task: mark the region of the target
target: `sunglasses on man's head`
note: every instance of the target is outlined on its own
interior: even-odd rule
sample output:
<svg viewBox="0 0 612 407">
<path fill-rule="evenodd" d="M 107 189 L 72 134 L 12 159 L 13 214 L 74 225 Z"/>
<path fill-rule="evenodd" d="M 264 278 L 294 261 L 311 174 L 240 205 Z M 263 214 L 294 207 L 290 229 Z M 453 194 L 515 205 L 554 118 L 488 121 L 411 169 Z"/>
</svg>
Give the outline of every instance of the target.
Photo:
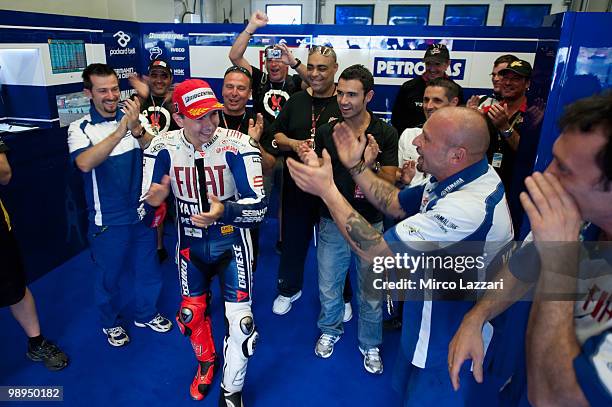
<svg viewBox="0 0 612 407">
<path fill-rule="evenodd" d="M 233 72 L 240 72 L 247 76 L 250 80 L 252 80 L 252 76 L 250 72 L 245 68 L 240 66 L 234 65 L 230 67 L 225 71 L 224 77 Z"/>
<path fill-rule="evenodd" d="M 316 45 L 318 46 L 311 47 L 309 50 L 309 55 L 311 55 L 317 52 L 324 56 L 331 56 L 335 54 L 335 53 L 332 47 L 330 47 L 322 45 Z"/>
</svg>

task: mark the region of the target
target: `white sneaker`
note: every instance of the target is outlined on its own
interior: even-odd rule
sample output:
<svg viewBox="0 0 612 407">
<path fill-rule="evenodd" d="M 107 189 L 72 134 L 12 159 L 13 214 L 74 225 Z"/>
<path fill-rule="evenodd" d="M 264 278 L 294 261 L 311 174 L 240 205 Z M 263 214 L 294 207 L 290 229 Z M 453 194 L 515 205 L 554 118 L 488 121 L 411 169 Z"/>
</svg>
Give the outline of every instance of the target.
<svg viewBox="0 0 612 407">
<path fill-rule="evenodd" d="M 163 333 L 172 330 L 172 324 L 170 320 L 164 317 L 158 313 L 153 319 L 147 322 L 142 322 L 134 321 L 134 325 L 138 327 L 143 328 L 148 327 L 154 331 Z"/>
<path fill-rule="evenodd" d="M 107 335 L 107 339 L 110 345 L 117 347 L 123 346 L 127 344 L 130 340 L 124 328 L 120 326 L 109 328 L 102 328 L 103 333 Z"/>
<path fill-rule="evenodd" d="M 349 322 L 352 318 L 353 314 L 352 311 L 352 307 L 350 302 L 348 302 L 344 304 L 344 309 L 343 322 L 345 323 Z"/>
<path fill-rule="evenodd" d="M 278 315 L 283 315 L 289 312 L 292 306 L 291 303 L 295 301 L 301 297 L 302 292 L 300 289 L 297 293 L 290 297 L 287 297 L 282 295 L 278 295 L 276 299 L 275 299 L 273 303 L 273 307 L 272 312 Z"/>
<path fill-rule="evenodd" d="M 366 351 L 359 347 L 360 352 L 364 357 L 364 367 L 369 373 L 376 374 L 383 374 L 383 366 L 382 359 L 380 355 L 379 347 L 372 347 Z"/>
<path fill-rule="evenodd" d="M 328 358 L 332 355 L 334 348 L 335 343 L 340 339 L 340 336 L 327 334 L 321 334 L 316 344 L 315 349 L 315 354 L 322 358 Z"/>
</svg>

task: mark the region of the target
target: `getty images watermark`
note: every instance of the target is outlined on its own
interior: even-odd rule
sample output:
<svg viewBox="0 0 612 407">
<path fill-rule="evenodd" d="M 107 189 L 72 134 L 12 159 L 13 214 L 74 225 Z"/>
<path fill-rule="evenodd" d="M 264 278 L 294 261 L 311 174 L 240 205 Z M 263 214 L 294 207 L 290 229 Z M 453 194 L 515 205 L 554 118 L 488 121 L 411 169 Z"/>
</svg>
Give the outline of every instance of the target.
<svg viewBox="0 0 612 407">
<path fill-rule="evenodd" d="M 513 241 L 506 243 L 482 242 L 411 242 L 409 248 L 403 243 L 390 243 L 390 254 L 373 257 L 365 286 L 370 300 L 380 299 L 383 293 L 395 300 L 413 301 L 440 300 L 473 301 L 485 296 L 489 300 L 512 301 L 531 301 L 537 299 L 556 301 L 584 301 L 584 312 L 603 313 L 612 317 L 612 305 L 608 300 L 612 295 L 612 242 L 549 242 Z"/>
<path fill-rule="evenodd" d="M 503 255 L 511 250 L 512 243 L 476 242 L 428 242 L 413 244 L 410 248 L 401 243 L 390 244 L 390 254 L 372 257 L 371 272 L 368 278 L 368 294 L 377 299 L 382 293 L 389 294 L 396 300 L 473 300 L 492 290 L 504 290 L 505 280 L 497 277 L 499 267 L 503 262 Z"/>
<path fill-rule="evenodd" d="M 458 289 L 467 290 L 503 289 L 503 279 L 496 281 L 474 281 L 470 279 L 459 278 L 455 280 L 439 280 L 433 277 L 401 278 L 397 281 L 390 281 L 382 276 L 384 272 L 391 270 L 398 271 L 403 270 L 413 275 L 420 270 L 446 270 L 460 275 L 469 270 L 483 271 L 487 268 L 486 255 L 476 256 L 427 255 L 423 252 L 419 255 L 399 254 L 392 256 L 377 256 L 373 258 L 372 271 L 382 277 L 373 279 L 373 285 L 374 289 L 395 290 L 454 290 Z"/>
</svg>

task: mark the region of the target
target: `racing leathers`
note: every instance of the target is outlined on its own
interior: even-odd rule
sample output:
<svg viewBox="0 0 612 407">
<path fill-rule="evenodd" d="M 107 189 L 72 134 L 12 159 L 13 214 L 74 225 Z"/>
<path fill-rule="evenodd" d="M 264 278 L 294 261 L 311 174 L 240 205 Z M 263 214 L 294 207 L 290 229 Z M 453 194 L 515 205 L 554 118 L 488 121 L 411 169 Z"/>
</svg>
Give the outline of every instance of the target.
<svg viewBox="0 0 612 407">
<path fill-rule="evenodd" d="M 202 399 L 209 389 L 215 369 L 216 354 L 212 338 L 211 321 L 207 308 L 210 300 L 210 285 L 213 275 L 219 274 L 224 299 L 227 328 L 224 343 L 223 394 L 240 393 L 243 386 L 248 357 L 252 355 L 257 337 L 251 309 L 252 245 L 249 229 L 262 221 L 267 209 L 264 194 L 260 152 L 255 141 L 244 133 L 218 127 L 210 140 L 199 151 L 186 139 L 183 128 L 155 138 L 145 153 L 145 174 L 147 170 L 146 160 L 156 155 L 151 182 L 160 183 L 164 175 L 170 175 L 171 189 L 176 201 L 178 232 L 177 255 L 182 301 L 177 320 L 182 333 L 190 338 L 199 366 L 190 390 L 193 399 Z M 214 223 L 206 228 L 197 227 L 191 220 L 192 215 L 209 211 L 206 192 L 218 198 L 224 205 L 223 215 Z"/>
</svg>

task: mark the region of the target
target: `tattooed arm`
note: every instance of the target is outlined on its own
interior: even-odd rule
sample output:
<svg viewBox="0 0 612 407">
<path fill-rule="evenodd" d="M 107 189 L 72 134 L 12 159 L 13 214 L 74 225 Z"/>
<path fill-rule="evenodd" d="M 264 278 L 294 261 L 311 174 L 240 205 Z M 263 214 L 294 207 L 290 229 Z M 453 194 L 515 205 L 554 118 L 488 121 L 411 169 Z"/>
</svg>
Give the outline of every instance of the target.
<svg viewBox="0 0 612 407">
<path fill-rule="evenodd" d="M 286 161 L 293 179 L 302 190 L 321 197 L 328 208 L 336 224 L 345 226 L 339 226 L 339 230 L 355 252 L 364 260 L 370 262 L 373 257 L 391 255 L 390 250 L 380 233 L 375 229 L 360 215 L 355 210 L 342 195 L 334 183 L 332 173 L 331 158 L 325 149 L 323 155 L 323 162 L 321 166 L 311 166 L 300 163 L 290 158 Z"/>
<path fill-rule="evenodd" d="M 398 197 L 400 190 L 386 180 L 382 179 L 376 175 L 370 170 L 366 168 L 357 168 L 351 172 L 353 178 L 363 192 L 370 203 L 383 213 L 396 219 L 402 219 L 407 216 L 400 204 Z"/>
<path fill-rule="evenodd" d="M 341 122 L 334 126 L 333 138 L 335 143 L 339 158 L 342 163 L 347 169 L 366 196 L 369 202 L 382 212 L 397 219 L 401 219 L 406 217 L 406 213 L 402 209 L 398 198 L 399 190 L 389 182 L 376 175 L 368 168 L 367 164 L 362 158 L 364 150 L 366 147 L 366 137 L 357 137 L 349 127 L 345 123 Z M 390 179 L 394 179 L 394 174 Z"/>
</svg>

